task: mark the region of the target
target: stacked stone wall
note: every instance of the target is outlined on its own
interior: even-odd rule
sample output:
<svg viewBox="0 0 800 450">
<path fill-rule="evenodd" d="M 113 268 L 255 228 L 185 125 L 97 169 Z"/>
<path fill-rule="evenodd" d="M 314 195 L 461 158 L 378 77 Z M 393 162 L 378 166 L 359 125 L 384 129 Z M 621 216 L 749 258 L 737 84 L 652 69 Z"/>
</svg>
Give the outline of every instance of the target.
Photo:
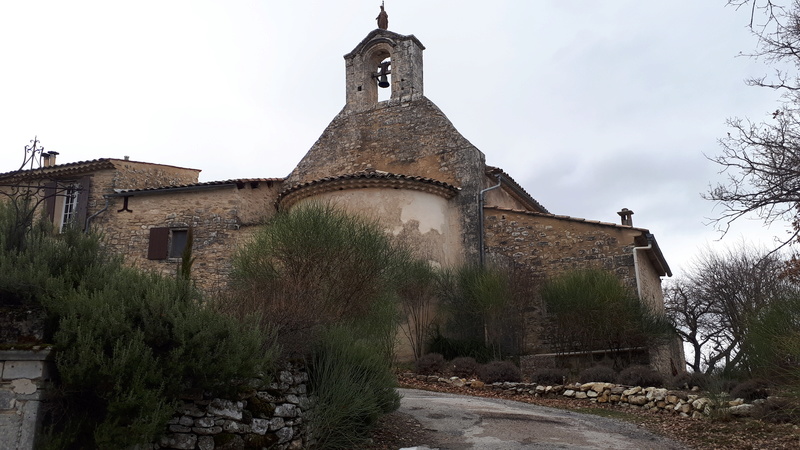
<svg viewBox="0 0 800 450">
<path fill-rule="evenodd" d="M 192 228 L 194 241 L 192 251 L 195 261 L 192 267 L 192 277 L 201 289 L 210 292 L 223 287 L 230 271 L 230 260 L 237 248 L 251 236 L 257 226 L 276 213 L 274 202 L 280 185 L 263 182 L 254 188 L 248 184 L 240 189 L 232 185 L 170 193 L 136 195 L 128 198 L 128 210 L 123 210 L 124 200 L 119 197 L 113 197 L 109 208 L 95 219 L 95 223 L 102 230 L 108 245 L 117 253 L 124 255 L 128 264 L 147 270 L 151 270 L 170 276 L 176 275 L 181 259 L 148 260 L 147 257 L 151 227 Z"/>
<path fill-rule="evenodd" d="M 634 238 L 642 233 L 638 230 L 620 227 L 608 224 L 567 219 L 541 214 L 535 214 L 498 208 L 486 207 L 485 212 L 485 230 L 487 254 L 494 253 L 509 257 L 518 262 L 527 266 L 535 273 L 545 276 L 551 276 L 578 269 L 593 267 L 603 269 L 614 273 L 625 283 L 632 288 L 636 287 L 633 256 Z"/>
<path fill-rule="evenodd" d="M 199 395 L 195 398 L 186 398 L 178 413 L 169 422 L 167 434 L 154 445 L 153 449 L 196 449 L 200 450 L 254 448 L 289 449 L 308 448 L 309 441 L 306 431 L 305 417 L 309 406 L 307 387 L 308 378 L 307 373 L 299 368 L 291 366 L 279 373 L 278 379 L 265 388 L 254 390 L 236 400 L 217 398 Z"/>
<path fill-rule="evenodd" d="M 44 402 L 46 402 L 52 365 L 50 350 L 45 348 L 30 350 L 0 350 L 0 450 L 25 450 L 35 448 L 35 440 L 41 419 Z"/>
<path fill-rule="evenodd" d="M 474 389 L 480 391 L 490 390 L 524 397 L 528 396 L 557 398 L 561 397 L 584 401 L 588 403 L 638 410 L 646 410 L 657 413 L 678 415 L 682 417 L 701 418 L 707 417 L 715 412 L 744 417 L 750 415 L 756 404 L 765 400 L 758 400 L 748 404 L 742 399 L 731 399 L 724 396 L 711 396 L 694 387 L 689 390 L 670 390 L 665 388 L 622 385 L 602 382 L 577 383 L 557 385 L 517 382 L 497 382 L 488 385 L 478 380 L 469 380 L 457 377 L 445 378 L 433 375 L 415 375 L 407 372 L 400 377 L 413 378 L 420 381 Z"/>
</svg>

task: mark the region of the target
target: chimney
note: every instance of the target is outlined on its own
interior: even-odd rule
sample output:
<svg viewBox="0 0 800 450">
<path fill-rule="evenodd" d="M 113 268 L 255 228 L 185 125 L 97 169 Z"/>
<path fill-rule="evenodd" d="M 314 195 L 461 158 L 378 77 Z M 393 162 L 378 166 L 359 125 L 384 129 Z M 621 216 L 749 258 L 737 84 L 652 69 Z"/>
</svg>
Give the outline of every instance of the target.
<svg viewBox="0 0 800 450">
<path fill-rule="evenodd" d="M 633 226 L 632 217 L 634 213 L 633 211 L 628 209 L 629 208 L 622 208 L 622 210 L 616 213 L 621 217 L 621 224 L 625 226 Z"/>
<path fill-rule="evenodd" d="M 54 151 L 50 151 L 42 154 L 43 158 L 43 162 L 42 166 L 45 167 L 51 167 L 56 165 L 56 157 L 59 153 Z"/>
</svg>

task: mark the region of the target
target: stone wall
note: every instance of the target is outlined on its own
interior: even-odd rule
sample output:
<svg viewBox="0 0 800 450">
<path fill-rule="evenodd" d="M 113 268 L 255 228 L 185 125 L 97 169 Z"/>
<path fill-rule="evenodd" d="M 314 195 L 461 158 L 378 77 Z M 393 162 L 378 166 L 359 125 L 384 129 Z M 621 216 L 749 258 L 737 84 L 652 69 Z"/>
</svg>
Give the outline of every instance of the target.
<svg viewBox="0 0 800 450">
<path fill-rule="evenodd" d="M 95 171 L 86 175 L 90 181 L 88 202 L 87 217 L 94 215 L 103 209 L 106 205 L 105 195 L 114 194 L 116 189 L 141 189 L 197 183 L 200 170 L 187 169 L 157 164 L 120 160 L 110 160 L 115 168 Z"/>
<path fill-rule="evenodd" d="M 239 246 L 251 236 L 257 226 L 276 213 L 274 203 L 280 183 L 266 181 L 254 184 L 246 183 L 239 186 L 231 184 L 174 192 L 145 192 L 129 197 L 127 210 L 123 210 L 124 198 L 113 197 L 109 208 L 95 219 L 95 224 L 102 230 L 108 245 L 117 253 L 125 255 L 127 262 L 133 266 L 175 277 L 180 263 L 180 257 L 157 260 L 148 260 L 148 248 L 151 228 L 162 227 L 187 229 L 192 228 L 194 235 L 192 277 L 201 289 L 210 292 L 223 287 L 229 273 L 231 257 Z"/>
<path fill-rule="evenodd" d="M 544 214 L 518 211 L 488 206 L 485 210 L 485 227 L 487 254 L 495 253 L 507 256 L 520 263 L 527 265 L 536 273 L 551 276 L 577 269 L 594 268 L 603 269 L 614 273 L 626 284 L 635 290 L 636 284 L 632 251 L 634 239 L 642 234 L 642 230 L 606 223 L 566 218 Z"/>
<path fill-rule="evenodd" d="M 194 398 L 187 398 L 169 424 L 168 433 L 152 448 L 157 449 L 196 449 L 200 450 L 256 448 L 285 449 L 300 449 L 308 447 L 305 417 L 309 404 L 307 389 L 308 373 L 292 366 L 278 373 L 278 378 L 268 387 L 253 391 L 237 400 L 215 398 L 199 395 Z"/>
<path fill-rule="evenodd" d="M 41 420 L 43 404 L 47 399 L 48 384 L 52 371 L 51 352 L 47 348 L 30 350 L 0 350 L 0 450 L 25 450 L 34 448 L 37 429 Z"/>
<path fill-rule="evenodd" d="M 527 266 L 533 275 L 543 280 L 576 269 L 597 268 L 614 273 L 623 283 L 641 294 L 641 299 L 653 313 L 664 313 L 663 297 L 660 276 L 652 261 L 650 251 L 637 250 L 636 266 L 634 262 L 633 249 L 644 244 L 647 230 L 608 223 L 495 207 L 485 207 L 485 221 L 487 258 L 507 258 Z M 631 361 L 650 364 L 659 372 L 667 374 L 684 367 L 684 360 L 679 340 L 642 351 L 638 351 Z M 526 350 L 532 353 L 547 353 L 547 355 L 527 355 L 520 362 L 528 369 L 553 366 L 563 367 L 572 361 L 587 357 L 588 353 L 571 358 L 549 355 L 552 350 L 548 347 L 546 327 L 539 327 L 540 334 L 526 336 Z M 543 316 L 528 318 L 529 322 L 544 321 Z M 538 306 L 539 299 L 532 299 Z M 637 289 L 637 268 L 639 284 Z"/>
<path fill-rule="evenodd" d="M 577 383 L 561 385 L 546 385 L 533 383 L 499 382 L 488 385 L 478 380 L 469 380 L 457 377 L 445 378 L 436 376 L 416 375 L 408 373 L 401 377 L 412 377 L 419 381 L 471 388 L 477 390 L 491 390 L 519 396 L 550 397 L 562 397 L 584 401 L 591 404 L 599 404 L 637 410 L 647 410 L 653 412 L 678 415 L 682 417 L 703 418 L 717 411 L 735 416 L 748 416 L 755 405 L 746 403 L 743 399 L 715 398 L 704 393 L 694 386 L 691 390 L 669 390 L 665 388 L 620 385 L 602 382 Z"/>
</svg>

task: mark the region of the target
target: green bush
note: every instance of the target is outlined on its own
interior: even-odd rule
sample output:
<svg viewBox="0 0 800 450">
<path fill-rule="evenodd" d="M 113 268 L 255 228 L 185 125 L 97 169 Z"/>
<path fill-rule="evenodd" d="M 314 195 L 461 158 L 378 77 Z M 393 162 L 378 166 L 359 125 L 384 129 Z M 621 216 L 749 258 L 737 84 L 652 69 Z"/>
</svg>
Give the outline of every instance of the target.
<svg viewBox="0 0 800 450">
<path fill-rule="evenodd" d="M 453 374 L 453 375 L 461 377 L 469 377 L 477 374 L 478 364 L 474 358 L 470 357 L 458 357 L 449 362 L 449 366 Z"/>
<path fill-rule="evenodd" d="M 771 423 L 789 423 L 800 424 L 800 399 L 795 395 L 788 397 L 771 397 L 766 399 L 755 407 L 753 417 L 760 420 Z"/>
<path fill-rule="evenodd" d="M 206 309 L 188 281 L 170 279 L 124 267 L 121 260 L 104 249 L 100 237 L 70 229 L 56 236 L 47 225 L 5 226 L 21 222 L 8 215 L 17 213 L 6 206 L 0 206 L 0 241 L 14 243 L 0 246 L 0 294 L 3 304 L 45 309 L 52 322 L 47 336 L 55 348 L 57 376 L 53 397 L 45 424 L 48 435 L 44 440 L 49 448 L 123 448 L 150 442 L 164 431 L 180 397 L 186 389 L 196 388 L 222 394 L 235 390 L 238 381 L 246 382 L 272 370 L 273 344 L 252 321 L 244 324 Z"/>
<path fill-rule="evenodd" d="M 273 369 L 273 348 L 254 322 L 241 323 L 202 307 L 184 282 L 121 268 L 115 277 L 111 277 L 105 288 L 90 294 L 77 291 L 57 300 L 49 300 L 45 305 L 60 318 L 54 340 L 62 397 L 59 402 L 66 413 L 64 422 L 54 424 L 54 430 L 76 435 L 84 446 L 121 447 L 148 442 L 162 433 L 182 394 L 188 389 L 200 389 L 220 395 L 234 394 L 240 383 L 262 376 Z"/>
<path fill-rule="evenodd" d="M 280 328 L 280 342 L 285 358 L 305 358 L 308 363 L 311 393 L 315 396 L 306 422 L 318 449 L 354 448 L 364 441 L 380 416 L 397 408 L 399 399 L 394 387 L 395 381 L 391 366 L 398 321 L 398 281 L 410 281 L 400 275 L 412 260 L 408 251 L 394 244 L 376 223 L 350 215 L 326 205 L 308 204 L 277 214 L 257 233 L 252 241 L 239 250 L 233 261 L 232 295 L 217 303 L 218 309 L 237 317 L 259 312 L 263 326 Z"/>
<path fill-rule="evenodd" d="M 545 368 L 534 371 L 531 375 L 531 381 L 537 384 L 544 385 L 560 385 L 564 384 L 568 374 L 567 370 L 552 368 Z"/>
<path fill-rule="evenodd" d="M 663 376 L 648 366 L 637 365 L 633 365 L 622 370 L 617 377 L 617 383 L 631 386 L 654 387 L 661 387 L 664 383 Z"/>
<path fill-rule="evenodd" d="M 474 339 L 462 339 L 446 337 L 441 333 L 439 329 L 435 329 L 426 346 L 430 353 L 439 353 L 446 359 L 453 359 L 459 357 L 473 357 L 476 361 L 484 363 L 491 359 L 491 350 L 485 346 L 483 341 Z"/>
<path fill-rule="evenodd" d="M 747 401 L 750 401 L 758 399 L 766 399 L 769 395 L 769 384 L 766 380 L 760 379 L 750 379 L 742 382 L 736 385 L 730 392 L 730 396 L 733 398 L 741 398 Z"/>
<path fill-rule="evenodd" d="M 233 260 L 232 284 L 233 294 L 217 305 L 225 312 L 238 316 L 259 312 L 266 323 L 280 329 L 280 343 L 286 357 L 306 357 L 317 336 L 328 326 L 365 317 L 373 313 L 375 304 L 381 303 L 386 311 L 392 311 L 397 317 L 396 292 L 398 274 L 410 259 L 410 253 L 393 244 L 377 224 L 325 205 L 309 204 L 294 207 L 291 211 L 278 213 L 258 231 L 251 242 L 239 249 Z M 383 341 L 384 346 L 391 347 L 394 341 Z"/>
<path fill-rule="evenodd" d="M 700 372 L 685 372 L 673 378 L 669 383 L 671 388 L 678 389 L 691 389 L 696 386 L 697 387 L 704 390 L 709 388 L 711 384 L 710 376 Z"/>
<path fill-rule="evenodd" d="M 579 380 L 581 383 L 598 382 L 614 382 L 617 375 L 615 371 L 610 367 L 600 365 L 602 366 L 595 366 L 582 370 L 579 375 Z"/>
<path fill-rule="evenodd" d="M 486 383 L 505 382 L 517 382 L 521 381 L 521 373 L 518 367 L 511 361 L 492 361 L 492 362 L 478 366 L 478 376 L 480 380 Z"/>
<path fill-rule="evenodd" d="M 436 353 L 428 353 L 416 360 L 414 364 L 416 373 L 419 374 L 426 375 L 443 374 L 445 366 L 445 361 L 443 355 Z"/>
<path fill-rule="evenodd" d="M 520 318 L 508 273 L 495 267 L 465 266 L 452 270 L 445 270 L 440 273 L 439 288 L 440 306 L 446 317 L 445 330 L 450 341 L 438 344 L 448 344 L 450 349 L 429 347 L 430 351 L 440 352 L 448 358 L 460 356 L 470 356 L 482 361 L 486 361 L 494 358 L 499 359 L 517 350 L 515 334 L 519 327 L 510 325 Z M 434 335 L 433 345 L 438 336 Z"/>
<path fill-rule="evenodd" d="M 616 359 L 622 357 L 620 349 L 634 347 L 647 346 L 674 337 L 674 330 L 666 318 L 651 312 L 636 296 L 634 292 L 611 273 L 596 269 L 572 271 L 551 280 L 542 287 L 541 294 L 547 309 L 547 316 L 550 322 L 552 336 L 551 341 L 556 350 L 565 352 L 607 348 Z"/>
<path fill-rule="evenodd" d="M 319 449 L 347 449 L 356 448 L 367 440 L 379 417 L 399 407 L 399 395 L 394 388 L 395 381 L 387 360 L 369 339 L 364 338 L 347 326 L 334 326 L 327 329 L 313 351 L 310 363 L 310 388 L 315 400 L 308 416 L 309 432 Z"/>
</svg>

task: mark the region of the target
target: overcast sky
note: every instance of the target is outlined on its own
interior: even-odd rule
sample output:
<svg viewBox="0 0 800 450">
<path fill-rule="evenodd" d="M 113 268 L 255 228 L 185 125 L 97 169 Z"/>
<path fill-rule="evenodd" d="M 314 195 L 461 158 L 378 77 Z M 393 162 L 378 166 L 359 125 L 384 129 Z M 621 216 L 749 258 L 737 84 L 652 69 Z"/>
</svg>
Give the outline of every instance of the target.
<svg viewBox="0 0 800 450">
<path fill-rule="evenodd" d="M 715 216 L 714 204 L 699 197 L 719 177 L 717 167 L 702 156 L 719 154 L 717 139 L 726 134 L 725 119 L 736 116 L 762 120 L 776 109 L 776 92 L 744 86 L 745 78 L 771 73 L 768 65 L 737 54 L 752 52 L 758 44 L 748 31 L 749 12 L 724 6 L 725 0 L 487 1 L 387 0 L 390 31 L 415 35 L 425 46 L 425 95 L 438 105 L 465 137 L 486 154 L 486 163 L 503 168 L 552 213 L 613 222 L 622 206 L 635 210 L 634 225 L 653 231 L 675 273 L 707 246 L 733 245 L 746 238 L 771 246 L 770 236 L 785 234 L 783 227 L 764 228 L 758 220 L 739 223 L 722 241 L 705 218 Z M 76 1 L 6 1 L 0 7 L 0 173 L 19 168 L 25 146 L 36 135 L 45 149 L 59 152 L 58 163 L 104 158 L 122 158 L 202 169 L 201 181 L 288 175 L 344 104 L 344 56 L 376 27 L 378 0 Z"/>
</svg>

